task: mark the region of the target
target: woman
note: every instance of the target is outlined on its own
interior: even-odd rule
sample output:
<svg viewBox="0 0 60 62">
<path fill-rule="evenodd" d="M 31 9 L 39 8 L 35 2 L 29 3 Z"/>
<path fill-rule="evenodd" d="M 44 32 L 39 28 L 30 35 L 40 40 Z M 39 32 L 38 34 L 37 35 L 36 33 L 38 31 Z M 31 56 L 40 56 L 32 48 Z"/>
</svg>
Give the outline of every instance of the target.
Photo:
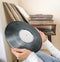
<svg viewBox="0 0 60 62">
<path fill-rule="evenodd" d="M 42 38 L 42 42 L 51 53 L 53 56 L 50 56 L 40 51 L 39 51 L 36 53 L 35 53 L 31 51 L 26 49 L 22 49 L 14 48 L 11 49 L 13 54 L 17 57 L 18 60 L 23 60 L 23 62 L 60 62 L 60 51 L 56 48 L 54 47 L 52 43 L 48 40 L 45 34 L 37 29 L 37 30 L 41 36 Z"/>
</svg>

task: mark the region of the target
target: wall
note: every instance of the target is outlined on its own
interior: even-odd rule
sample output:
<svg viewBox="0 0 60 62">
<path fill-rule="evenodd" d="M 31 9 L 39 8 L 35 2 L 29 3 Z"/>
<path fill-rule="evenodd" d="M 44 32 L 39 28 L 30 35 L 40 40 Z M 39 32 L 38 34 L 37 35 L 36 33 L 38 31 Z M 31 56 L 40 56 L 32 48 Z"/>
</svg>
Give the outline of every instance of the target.
<svg viewBox="0 0 60 62">
<path fill-rule="evenodd" d="M 6 54 L 5 50 L 5 46 L 3 40 L 2 29 L 2 24 L 1 20 L 2 22 L 1 16 L 1 12 L 0 15 L 0 62 L 7 62 Z M 3 60 L 3 58 L 4 58 L 4 59 Z"/>
<path fill-rule="evenodd" d="M 54 16 L 54 24 L 55 22 L 57 26 L 56 29 L 56 36 L 52 36 L 52 41 L 54 42 L 52 42 L 59 50 L 60 48 L 60 0 L 19 0 L 19 5 L 23 7 L 27 12 L 29 14 L 53 14 Z"/>
<path fill-rule="evenodd" d="M 0 19 L 0 25 L 3 25 L 1 26 L 3 27 L 0 26 L 0 30 L 2 30 L 2 32 L 0 31 L 1 36 L 0 34 L 1 38 L 0 36 L 0 62 L 13 62 L 14 57 L 13 59 L 12 56 L 9 45 L 8 44 L 5 37 L 5 33 L 3 32 L 5 32 L 5 28 L 7 25 L 7 21 L 11 20 L 7 18 L 9 18 L 9 16 L 6 17 L 7 11 L 5 15 L 5 12 L 2 2 L 7 2 L 11 3 L 18 4 L 18 0 L 0 0 L 0 13 L 1 19 L 0 17 L 1 21 Z"/>
</svg>

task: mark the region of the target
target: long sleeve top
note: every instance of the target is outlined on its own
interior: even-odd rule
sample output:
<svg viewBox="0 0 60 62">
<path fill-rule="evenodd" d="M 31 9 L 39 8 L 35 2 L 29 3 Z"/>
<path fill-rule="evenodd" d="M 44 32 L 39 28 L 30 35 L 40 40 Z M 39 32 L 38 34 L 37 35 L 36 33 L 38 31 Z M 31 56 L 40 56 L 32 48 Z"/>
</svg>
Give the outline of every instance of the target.
<svg viewBox="0 0 60 62">
<path fill-rule="evenodd" d="M 55 48 L 51 42 L 47 39 L 45 43 L 44 41 L 44 45 L 46 46 L 47 50 L 49 50 L 52 55 L 59 59 L 60 59 L 60 51 L 56 48 Z M 39 57 L 35 54 L 37 53 L 32 52 L 28 57 L 27 59 L 22 62 L 43 62 L 43 60 Z"/>
<path fill-rule="evenodd" d="M 55 56 L 55 57 L 60 59 L 60 52 L 51 42 L 47 39 L 45 43 L 44 44 L 49 52 L 54 56 Z"/>
</svg>

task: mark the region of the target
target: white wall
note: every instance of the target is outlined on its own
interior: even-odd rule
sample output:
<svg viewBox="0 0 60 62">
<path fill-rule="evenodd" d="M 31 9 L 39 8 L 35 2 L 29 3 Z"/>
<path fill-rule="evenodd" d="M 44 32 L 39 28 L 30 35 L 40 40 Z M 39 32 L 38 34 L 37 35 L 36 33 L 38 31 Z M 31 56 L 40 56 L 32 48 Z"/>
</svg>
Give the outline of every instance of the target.
<svg viewBox="0 0 60 62">
<path fill-rule="evenodd" d="M 1 11 L 0 14 L 0 62 L 7 62 L 6 51 L 5 52 L 5 47 L 3 39 L 2 30 L 2 24 L 1 20 L 2 22 L 1 15 Z"/>
<path fill-rule="evenodd" d="M 54 15 L 54 24 L 55 22 L 57 26 L 56 29 L 57 27 L 56 32 L 56 36 L 53 36 L 52 39 L 53 43 L 56 47 L 60 49 L 60 0 L 19 0 L 19 5 L 23 7 L 28 13 L 29 14 L 50 14 Z"/>
</svg>

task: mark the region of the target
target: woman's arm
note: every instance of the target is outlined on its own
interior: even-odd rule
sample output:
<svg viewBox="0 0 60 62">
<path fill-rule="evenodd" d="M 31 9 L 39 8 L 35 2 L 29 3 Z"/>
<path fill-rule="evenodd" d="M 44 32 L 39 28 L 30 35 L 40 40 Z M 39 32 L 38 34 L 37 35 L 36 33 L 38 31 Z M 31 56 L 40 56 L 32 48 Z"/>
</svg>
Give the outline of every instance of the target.
<svg viewBox="0 0 60 62">
<path fill-rule="evenodd" d="M 35 54 L 37 53 L 32 52 L 27 58 L 27 59 L 22 62 L 43 62 L 43 60 L 39 57 Z"/>
<path fill-rule="evenodd" d="M 11 49 L 13 54 L 17 57 L 17 59 L 21 61 L 22 60 L 24 62 L 43 62 L 43 60 L 39 58 L 36 54 L 37 53 L 35 53 L 31 51 L 26 49 L 21 49 L 15 48 L 13 49 L 14 48 Z"/>
<path fill-rule="evenodd" d="M 40 31 L 36 28 L 40 35 L 41 35 L 42 41 L 42 42 L 50 52 L 54 57 L 55 55 L 55 57 L 60 59 L 60 51 L 55 47 L 54 46 L 48 39 L 46 35 L 42 32 Z"/>
<path fill-rule="evenodd" d="M 47 39 L 43 44 L 45 45 L 48 51 L 50 51 L 51 54 L 57 58 L 59 58 L 60 60 L 60 52 L 51 42 Z"/>
</svg>

